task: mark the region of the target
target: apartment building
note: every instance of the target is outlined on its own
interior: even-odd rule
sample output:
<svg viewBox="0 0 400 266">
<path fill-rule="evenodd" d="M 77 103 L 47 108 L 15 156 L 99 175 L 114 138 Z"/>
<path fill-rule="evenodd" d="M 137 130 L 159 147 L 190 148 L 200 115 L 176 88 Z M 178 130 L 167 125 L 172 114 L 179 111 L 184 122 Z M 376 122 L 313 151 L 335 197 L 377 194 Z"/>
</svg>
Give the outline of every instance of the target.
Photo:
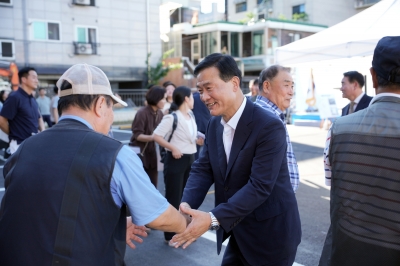
<svg viewBox="0 0 400 266">
<path fill-rule="evenodd" d="M 378 0 L 338 0 L 334 1 L 326 0 L 226 0 L 228 3 L 228 20 L 231 21 L 237 22 L 245 18 L 249 12 L 255 15 L 255 20 L 270 18 L 288 19 L 291 20 L 293 19 L 303 21 L 314 24 L 320 24 L 330 26 L 332 26 L 354 15 L 368 7 L 380 1 Z"/>
<path fill-rule="evenodd" d="M 200 19 L 204 16 L 198 14 L 198 7 L 193 9 L 193 15 L 200 20 L 190 20 L 190 7 L 185 8 L 186 20 L 180 20 L 181 23 L 176 23 L 171 19 L 171 28 L 163 42 L 163 50 L 175 49 L 173 57 L 187 58 L 191 64 L 186 64 L 187 69 L 192 68 L 204 57 L 215 52 L 227 53 L 235 57 L 245 76 L 253 77 L 258 75 L 259 71 L 274 63 L 274 52 L 276 47 L 282 46 L 311 35 L 350 17 L 379 1 L 380 0 L 340 0 L 334 1 L 318 0 L 226 0 L 227 9 L 223 17 L 227 17 L 228 21 L 216 21 L 205 23 Z M 218 17 L 216 10 L 217 6 L 214 2 L 212 13 L 214 17 Z"/>
<path fill-rule="evenodd" d="M 36 67 L 42 87 L 43 86 L 54 84 L 62 73 L 73 64 L 80 63 L 86 63 L 98 66 L 107 74 L 114 89 L 133 88 L 141 88 L 146 68 L 145 63 L 148 51 L 152 53 L 151 62 L 155 63 L 161 56 L 159 13 L 160 0 L 0 0 L 0 60 L 6 60 L 15 62 L 19 68 L 26 66 Z"/>
</svg>

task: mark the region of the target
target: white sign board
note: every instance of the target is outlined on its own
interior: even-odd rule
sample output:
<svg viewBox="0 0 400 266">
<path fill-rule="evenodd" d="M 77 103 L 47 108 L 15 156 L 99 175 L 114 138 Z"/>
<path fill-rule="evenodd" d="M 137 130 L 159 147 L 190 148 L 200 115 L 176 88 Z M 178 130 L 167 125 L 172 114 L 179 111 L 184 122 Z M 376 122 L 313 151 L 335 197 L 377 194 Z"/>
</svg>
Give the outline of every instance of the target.
<svg viewBox="0 0 400 266">
<path fill-rule="evenodd" d="M 338 109 L 335 98 L 335 95 L 318 95 L 317 105 L 321 119 L 334 118 L 338 117 L 339 115 Z"/>
</svg>

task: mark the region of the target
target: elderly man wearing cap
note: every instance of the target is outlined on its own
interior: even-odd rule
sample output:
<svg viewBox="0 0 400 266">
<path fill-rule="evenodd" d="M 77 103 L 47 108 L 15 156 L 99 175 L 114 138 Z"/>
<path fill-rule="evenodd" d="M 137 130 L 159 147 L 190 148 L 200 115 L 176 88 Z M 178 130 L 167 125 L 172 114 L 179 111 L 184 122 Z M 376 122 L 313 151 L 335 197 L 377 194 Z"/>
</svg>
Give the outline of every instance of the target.
<svg viewBox="0 0 400 266">
<path fill-rule="evenodd" d="M 400 156 L 400 121 L 398 117 L 400 113 L 400 36 L 396 37 L 384 37 L 378 43 L 375 49 L 372 64 L 371 73 L 374 87 L 377 95 L 373 98 L 368 108 L 348 116 L 340 118 L 333 124 L 328 136 L 325 154 L 326 184 L 331 186 L 331 202 L 330 206 L 331 228 L 331 238 L 328 233 L 319 265 L 338 265 L 342 266 L 351 265 L 399 265 L 400 259 L 400 206 L 399 202 L 400 192 Z"/>
<path fill-rule="evenodd" d="M 113 103 L 127 104 L 113 95 L 107 77 L 99 68 L 84 64 L 72 65 L 56 83 L 60 90 L 58 109 L 61 114 L 58 124 L 51 128 L 26 140 L 10 158 L 4 167 L 6 193 L 2 200 L 0 212 L 0 265 L 124 265 L 125 242 L 134 249 L 132 241 L 143 242 L 137 235 L 146 236 L 144 225 L 170 232 L 183 232 L 186 227 L 186 220 L 152 185 L 142 166 L 140 159 L 126 146 L 106 136 L 113 121 Z M 132 217 L 126 217 L 126 208 L 129 208 Z"/>
</svg>

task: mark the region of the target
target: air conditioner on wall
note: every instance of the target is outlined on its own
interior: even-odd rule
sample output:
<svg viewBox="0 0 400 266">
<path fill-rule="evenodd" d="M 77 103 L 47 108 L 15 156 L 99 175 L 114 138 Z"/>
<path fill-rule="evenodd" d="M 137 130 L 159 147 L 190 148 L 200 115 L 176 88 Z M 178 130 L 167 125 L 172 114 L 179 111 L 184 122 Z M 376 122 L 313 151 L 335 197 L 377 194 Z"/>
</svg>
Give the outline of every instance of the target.
<svg viewBox="0 0 400 266">
<path fill-rule="evenodd" d="M 77 54 L 93 54 L 92 44 L 88 43 L 90 44 L 77 44 Z"/>
<path fill-rule="evenodd" d="M 91 5 L 91 0 L 74 0 L 74 4 L 83 5 Z"/>
</svg>

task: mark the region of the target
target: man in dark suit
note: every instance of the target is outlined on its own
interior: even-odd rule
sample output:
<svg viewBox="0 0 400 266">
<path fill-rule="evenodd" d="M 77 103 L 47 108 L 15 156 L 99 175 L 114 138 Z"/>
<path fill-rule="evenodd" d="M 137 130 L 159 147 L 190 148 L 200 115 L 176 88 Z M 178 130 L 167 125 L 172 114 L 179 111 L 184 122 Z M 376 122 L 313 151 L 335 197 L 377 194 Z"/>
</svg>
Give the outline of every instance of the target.
<svg viewBox="0 0 400 266">
<path fill-rule="evenodd" d="M 201 101 L 199 92 L 195 91 L 193 94 L 194 103 L 193 110 L 192 110 L 195 117 L 196 122 L 198 131 L 202 133 L 203 134 L 205 134 L 208 123 L 211 117 L 210 112 L 203 102 Z M 197 151 L 195 155 L 195 159 L 197 160 L 199 156 L 202 146 L 197 145 Z"/>
<path fill-rule="evenodd" d="M 197 86 L 202 100 L 208 108 L 212 116 L 207 129 L 204 149 L 199 158 L 193 165 L 183 196 L 180 211 L 192 217 L 192 221 L 185 232 L 174 236 L 173 241 L 176 247 L 183 245 L 184 249 L 209 229 L 216 230 L 217 240 L 217 252 L 220 252 L 222 243 L 226 238 L 231 237 L 223 258 L 222 265 L 292 265 L 301 239 L 301 228 L 297 202 L 290 181 L 286 159 L 287 146 L 285 129 L 278 117 L 245 98 L 240 88 L 242 74 L 231 56 L 219 54 L 210 54 L 196 68 L 194 73 L 197 77 Z M 200 206 L 212 184 L 215 186 L 215 207 L 209 213 L 195 210 Z"/>
<path fill-rule="evenodd" d="M 341 83 L 342 83 L 341 92 L 342 90 L 342 97 L 350 100 L 350 103 L 342 109 L 342 116 L 344 116 L 358 111 L 364 109 L 368 107 L 372 97 L 367 95 L 361 90 L 364 85 L 364 79 L 363 75 L 356 71 L 350 71 L 343 74 L 344 76 Z"/>
</svg>

